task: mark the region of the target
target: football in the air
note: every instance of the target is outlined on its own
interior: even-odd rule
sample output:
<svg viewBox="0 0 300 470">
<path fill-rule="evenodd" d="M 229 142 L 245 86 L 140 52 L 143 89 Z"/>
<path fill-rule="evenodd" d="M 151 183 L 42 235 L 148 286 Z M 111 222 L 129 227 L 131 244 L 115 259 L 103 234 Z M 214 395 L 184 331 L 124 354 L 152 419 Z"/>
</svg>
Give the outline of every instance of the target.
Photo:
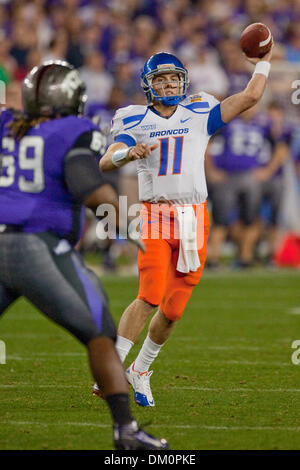
<svg viewBox="0 0 300 470">
<path fill-rule="evenodd" d="M 269 52 L 272 46 L 273 40 L 271 32 L 267 26 L 262 23 L 253 23 L 248 26 L 241 34 L 240 43 L 241 48 L 248 58 L 262 58 L 265 54 Z"/>
</svg>

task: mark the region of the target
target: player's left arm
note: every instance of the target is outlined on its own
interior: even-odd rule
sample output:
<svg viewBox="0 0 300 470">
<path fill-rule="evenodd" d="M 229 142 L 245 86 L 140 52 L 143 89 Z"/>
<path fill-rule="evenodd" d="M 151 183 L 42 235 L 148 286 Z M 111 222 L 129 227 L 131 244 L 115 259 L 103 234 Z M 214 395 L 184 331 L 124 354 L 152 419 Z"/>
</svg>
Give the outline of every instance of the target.
<svg viewBox="0 0 300 470">
<path fill-rule="evenodd" d="M 263 95 L 266 86 L 268 71 L 270 67 L 270 62 L 272 55 L 273 45 L 271 49 L 262 59 L 254 58 L 247 58 L 247 60 L 256 65 L 253 75 L 245 89 L 241 92 L 233 95 L 227 98 L 221 102 L 220 107 L 221 118 L 224 123 L 227 123 L 243 112 L 257 104 Z"/>
<path fill-rule="evenodd" d="M 145 143 L 137 144 L 129 148 L 128 145 L 122 142 L 113 142 L 107 150 L 107 151 L 101 159 L 100 162 L 100 169 L 105 172 L 108 171 L 115 170 L 128 163 L 137 160 L 147 158 L 151 153 L 154 150 L 158 147 L 158 143 L 151 146 Z"/>
</svg>

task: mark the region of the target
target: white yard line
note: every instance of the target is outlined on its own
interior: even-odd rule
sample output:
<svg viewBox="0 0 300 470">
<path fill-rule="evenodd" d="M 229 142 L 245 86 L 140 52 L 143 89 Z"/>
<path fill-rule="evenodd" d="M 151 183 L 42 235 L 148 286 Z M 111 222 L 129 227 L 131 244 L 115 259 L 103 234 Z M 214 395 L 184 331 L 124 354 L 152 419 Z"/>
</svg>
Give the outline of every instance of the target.
<svg viewBox="0 0 300 470">
<path fill-rule="evenodd" d="M 287 312 L 288 314 L 299 315 L 300 315 L 300 307 L 292 307 L 294 308 L 290 308 Z"/>
<path fill-rule="evenodd" d="M 299 393 L 300 389 L 294 388 L 296 389 L 288 389 L 283 388 L 273 389 L 266 389 L 242 388 L 244 387 L 238 388 L 230 388 L 226 389 L 222 388 L 207 387 L 187 386 L 171 386 L 170 389 L 187 390 L 203 391 L 212 392 L 222 392 L 226 393 L 231 392 L 249 392 L 272 393 Z"/>
<path fill-rule="evenodd" d="M 36 358 L 41 356 L 46 357 L 75 357 L 79 356 L 86 357 L 87 355 L 88 354 L 83 351 L 83 352 L 64 352 L 58 353 L 60 352 L 55 353 L 39 352 L 38 352 L 35 354 L 30 354 L 26 355 L 26 357 L 35 359 Z M 11 356 L 8 355 L 8 359 L 9 357 L 13 358 L 14 357 L 13 355 Z"/>
<path fill-rule="evenodd" d="M 214 365 L 216 366 L 221 364 L 222 365 L 235 365 L 258 366 L 281 367 L 295 367 L 295 365 L 290 362 L 278 362 L 258 361 L 236 360 L 221 360 L 217 357 L 215 357 L 215 360 L 209 359 L 210 360 L 201 359 L 197 359 L 197 364 L 206 365 Z M 185 360 L 181 360 L 182 363 Z M 190 349 L 194 349 L 196 348 L 192 348 Z"/>
<path fill-rule="evenodd" d="M 285 388 L 269 389 L 249 388 L 245 387 L 231 388 L 207 387 L 189 386 L 170 386 L 170 389 L 179 390 L 204 391 L 202 392 L 222 392 L 224 393 L 239 392 L 279 393 L 300 393 L 300 388 Z M 24 383 L 20 382 L 15 384 L 0 384 L 0 389 L 23 388 L 40 388 L 49 389 L 53 388 L 60 389 L 74 389 L 81 388 L 85 385 L 81 384 L 64 385 L 62 384 L 58 385 L 54 384 L 40 384 Z"/>
<path fill-rule="evenodd" d="M 244 365 L 250 365 L 256 366 L 260 365 L 269 366 L 282 367 L 293 366 L 292 362 L 278 362 L 258 361 L 237 360 L 222 360 L 216 359 L 215 361 L 197 360 L 197 363 L 206 364 L 223 364 Z"/>
<path fill-rule="evenodd" d="M 245 430 L 256 431 L 283 431 L 300 432 L 300 426 L 289 427 L 291 426 L 214 426 L 197 424 L 193 425 L 155 424 L 150 427 L 157 428 L 186 429 L 199 429 L 214 430 L 237 431 Z M 107 428 L 111 428 L 111 424 L 107 424 L 84 422 L 71 422 L 49 423 L 44 422 L 24 421 L 2 421 L 2 425 L 23 426 L 35 426 L 44 427 L 59 426 L 86 427 Z"/>
<path fill-rule="evenodd" d="M 7 360 L 24 361 L 44 361 L 51 357 L 55 358 L 59 358 L 61 357 L 66 358 L 81 357 L 85 357 L 88 355 L 85 353 L 37 353 L 34 355 L 19 356 L 15 355 L 7 355 Z"/>
<path fill-rule="evenodd" d="M 200 359 L 196 361 L 199 364 L 227 364 L 238 365 L 261 366 L 259 365 L 274 367 L 295 367 L 291 362 L 278 362 L 258 361 L 236 360 L 220 360 L 218 359 L 214 360 L 210 360 Z M 7 355 L 7 361 L 45 361 L 50 358 L 64 358 L 64 359 L 76 357 L 86 357 L 85 353 L 46 353 L 42 354 L 38 352 L 36 355 L 30 356 L 30 355 L 22 357 L 24 356 Z M 192 347 L 189 349 L 194 349 L 197 347 Z"/>
<path fill-rule="evenodd" d="M 76 384 L 69 385 L 65 385 L 45 384 L 37 384 L 23 383 L 20 383 L 16 384 L 0 384 L 0 389 L 5 389 L 18 388 L 16 389 L 23 388 L 33 388 L 31 387 L 38 388 L 42 388 L 49 389 L 53 388 L 58 389 L 69 389 L 82 388 L 83 385 L 74 385 Z M 91 385 L 91 389 L 92 391 L 92 387 Z"/>
<path fill-rule="evenodd" d="M 265 339 L 262 339 L 261 342 L 248 338 L 238 336 L 236 337 L 226 337 L 221 340 L 219 339 L 215 340 L 216 343 L 223 343 L 227 344 L 234 343 L 228 346 L 224 346 L 224 348 L 248 348 L 247 344 L 249 344 L 249 348 L 256 348 L 260 349 L 266 346 L 278 347 L 278 344 L 282 344 L 286 343 L 289 347 L 294 338 L 277 338 L 267 343 Z M 223 348 L 223 346 L 206 346 L 206 343 L 210 345 L 214 342 L 210 339 L 212 338 L 202 337 L 198 338 L 194 336 L 172 336 L 172 341 L 189 342 L 198 344 L 199 342 L 201 348 L 205 348 L 209 347 L 214 348 Z"/>
</svg>

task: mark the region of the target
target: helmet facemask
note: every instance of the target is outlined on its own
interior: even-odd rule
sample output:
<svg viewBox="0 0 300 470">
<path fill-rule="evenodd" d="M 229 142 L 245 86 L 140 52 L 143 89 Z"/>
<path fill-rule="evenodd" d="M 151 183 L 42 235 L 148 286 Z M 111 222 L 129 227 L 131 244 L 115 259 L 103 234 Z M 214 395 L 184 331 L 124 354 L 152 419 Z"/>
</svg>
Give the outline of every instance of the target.
<svg viewBox="0 0 300 470">
<path fill-rule="evenodd" d="M 166 106 L 172 106 L 176 105 L 186 97 L 186 93 L 189 82 L 188 80 L 187 71 L 184 69 L 178 69 L 175 67 L 162 66 L 162 67 L 150 72 L 146 74 L 142 78 L 141 85 L 147 97 L 149 103 L 153 104 L 154 101 L 159 101 Z M 158 76 L 165 74 L 173 74 L 178 76 L 178 80 L 176 80 L 177 90 L 177 95 L 168 95 L 167 96 L 165 86 L 173 81 L 166 81 L 161 83 L 162 93 L 158 94 L 157 89 L 160 85 L 156 82 L 154 90 L 153 83 L 153 79 Z"/>
</svg>

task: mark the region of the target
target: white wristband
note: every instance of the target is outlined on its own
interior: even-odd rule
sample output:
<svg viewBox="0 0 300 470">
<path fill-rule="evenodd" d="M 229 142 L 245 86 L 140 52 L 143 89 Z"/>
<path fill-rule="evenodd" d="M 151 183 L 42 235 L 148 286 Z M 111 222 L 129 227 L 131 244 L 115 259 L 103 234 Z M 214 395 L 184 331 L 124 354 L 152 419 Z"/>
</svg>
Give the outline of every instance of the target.
<svg viewBox="0 0 300 470">
<path fill-rule="evenodd" d="M 131 147 L 124 149 L 120 149 L 114 152 L 112 156 L 112 162 L 115 167 L 120 167 L 127 163 L 129 161 L 128 156 L 129 152 L 132 147 Z"/>
<path fill-rule="evenodd" d="M 269 74 L 271 65 L 270 62 L 266 61 L 259 61 L 256 65 L 253 74 L 263 74 L 267 78 Z"/>
</svg>

